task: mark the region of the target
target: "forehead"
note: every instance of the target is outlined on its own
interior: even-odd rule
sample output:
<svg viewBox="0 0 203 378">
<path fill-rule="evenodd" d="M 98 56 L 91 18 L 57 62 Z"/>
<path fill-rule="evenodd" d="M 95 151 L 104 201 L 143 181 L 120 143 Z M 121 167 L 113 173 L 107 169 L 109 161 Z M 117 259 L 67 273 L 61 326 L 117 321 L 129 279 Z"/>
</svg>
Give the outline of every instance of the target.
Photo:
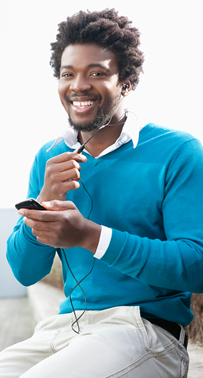
<svg viewBox="0 0 203 378">
<path fill-rule="evenodd" d="M 96 44 L 92 43 L 86 44 L 76 44 L 67 46 L 64 50 L 62 54 L 61 61 L 61 68 L 64 66 L 71 66 L 74 68 L 85 68 L 91 65 L 104 65 L 108 69 L 112 69 L 118 71 L 117 59 L 114 53 L 110 50 L 108 48 L 104 48 Z"/>
</svg>

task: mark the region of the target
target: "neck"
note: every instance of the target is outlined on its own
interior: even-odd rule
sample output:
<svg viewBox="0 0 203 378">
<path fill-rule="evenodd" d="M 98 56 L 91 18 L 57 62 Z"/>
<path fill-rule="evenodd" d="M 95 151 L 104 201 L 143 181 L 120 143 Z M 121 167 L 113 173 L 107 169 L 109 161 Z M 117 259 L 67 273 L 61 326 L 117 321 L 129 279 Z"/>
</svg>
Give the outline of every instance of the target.
<svg viewBox="0 0 203 378">
<path fill-rule="evenodd" d="M 85 147 L 88 152 L 94 157 L 98 156 L 103 151 L 110 146 L 117 140 L 120 135 L 126 119 L 126 117 L 124 113 L 119 119 L 112 118 L 112 120 L 109 125 L 103 128 L 97 132 L 87 144 Z M 78 137 L 79 143 L 83 144 L 93 135 L 95 131 L 91 131 L 93 132 L 79 132 Z"/>
</svg>

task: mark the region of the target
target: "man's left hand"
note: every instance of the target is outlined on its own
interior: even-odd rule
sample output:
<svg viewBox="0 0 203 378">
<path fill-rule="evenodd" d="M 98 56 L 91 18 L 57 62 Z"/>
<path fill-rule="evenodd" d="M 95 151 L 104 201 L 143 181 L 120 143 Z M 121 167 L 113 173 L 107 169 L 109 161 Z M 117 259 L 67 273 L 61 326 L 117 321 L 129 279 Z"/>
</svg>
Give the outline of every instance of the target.
<svg viewBox="0 0 203 378">
<path fill-rule="evenodd" d="M 83 217 L 72 201 L 61 201 L 55 200 L 48 202 L 43 202 L 42 204 L 48 211 L 42 211 L 23 209 L 19 210 L 20 215 L 24 216 L 24 223 L 28 226 L 32 228 L 32 232 L 40 243 L 52 246 L 56 248 L 70 248 L 78 246 L 88 249 L 93 253 L 95 253 L 97 248 L 101 231 L 101 226 Z"/>
</svg>

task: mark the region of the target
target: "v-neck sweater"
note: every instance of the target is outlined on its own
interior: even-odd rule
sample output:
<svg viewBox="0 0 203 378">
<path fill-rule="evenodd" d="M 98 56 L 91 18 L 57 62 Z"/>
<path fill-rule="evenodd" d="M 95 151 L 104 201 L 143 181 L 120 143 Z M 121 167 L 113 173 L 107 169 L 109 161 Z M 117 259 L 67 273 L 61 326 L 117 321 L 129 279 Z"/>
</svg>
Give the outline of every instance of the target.
<svg viewBox="0 0 203 378">
<path fill-rule="evenodd" d="M 137 147 L 133 148 L 132 140 L 108 154 L 96 159 L 86 153 L 87 161 L 82 165 L 81 177 L 93 201 L 93 206 L 90 217 L 92 221 L 112 229 L 112 236 L 108 247 L 101 259 L 96 259 L 92 273 L 80 284 L 87 297 L 87 310 L 100 310 L 117 306 L 140 306 L 142 317 L 158 317 L 187 326 L 194 317 L 190 308 L 191 292 L 199 293 L 203 291 L 203 202 L 202 198 L 203 188 L 203 149 L 201 143 L 191 135 L 180 131 L 170 130 L 153 124 L 149 124 L 140 131 Z M 54 248 L 39 243 L 33 235 L 31 229 L 25 225 L 21 216 L 8 241 L 7 258 L 17 279 L 24 285 L 31 285 L 40 280 L 50 272 L 56 251 Z M 47 152 L 53 141 L 43 146 L 36 155 L 30 174 L 28 197 L 37 198 L 44 183 L 45 166 L 48 159 L 71 149 L 63 142 Z M 94 258 L 91 252 L 82 248 L 64 249 L 73 273 L 79 282 L 90 271 Z M 61 303 L 59 314 L 72 312 L 69 296 L 76 284 L 68 269 L 62 253 L 57 250 L 62 262 L 64 285 L 64 291 L 67 299 Z M 79 189 L 67 193 L 67 200 L 73 201 L 84 217 L 88 217 L 91 207 L 91 199 L 81 184 Z M 75 310 L 83 310 L 85 306 L 83 293 L 78 286 L 71 295 Z"/>
</svg>

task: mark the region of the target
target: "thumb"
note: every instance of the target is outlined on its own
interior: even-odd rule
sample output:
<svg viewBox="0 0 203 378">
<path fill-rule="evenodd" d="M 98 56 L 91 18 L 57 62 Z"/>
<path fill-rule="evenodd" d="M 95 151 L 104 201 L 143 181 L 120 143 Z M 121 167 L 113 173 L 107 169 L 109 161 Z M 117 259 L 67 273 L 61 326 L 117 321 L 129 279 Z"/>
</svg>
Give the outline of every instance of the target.
<svg viewBox="0 0 203 378">
<path fill-rule="evenodd" d="M 51 200 L 53 201 L 42 202 L 42 204 L 47 210 L 58 211 L 71 210 L 76 209 L 75 205 L 70 201 L 65 201 L 55 200 Z"/>
</svg>

